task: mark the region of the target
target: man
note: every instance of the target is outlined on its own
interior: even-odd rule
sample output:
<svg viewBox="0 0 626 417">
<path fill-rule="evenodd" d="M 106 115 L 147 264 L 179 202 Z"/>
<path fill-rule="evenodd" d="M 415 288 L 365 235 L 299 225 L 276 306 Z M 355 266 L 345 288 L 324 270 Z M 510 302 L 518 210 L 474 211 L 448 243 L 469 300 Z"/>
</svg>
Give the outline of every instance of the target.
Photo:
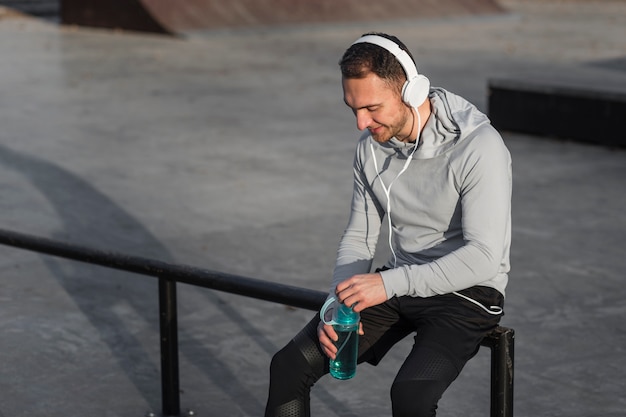
<svg viewBox="0 0 626 417">
<path fill-rule="evenodd" d="M 502 139 L 483 114 L 467 101 L 441 88 L 431 88 L 427 78 L 419 74 L 407 49 L 397 38 L 384 34 L 366 34 L 347 49 L 340 62 L 344 100 L 356 117 L 357 127 L 364 132 L 357 145 L 354 161 L 354 186 L 350 219 L 340 243 L 330 295 L 361 314 L 358 361 L 377 365 L 393 344 L 413 333 L 415 344 L 391 385 L 392 416 L 435 416 L 439 399 L 469 359 L 475 355 L 484 336 L 497 326 L 500 319 L 509 269 L 511 178 L 511 159 Z M 266 417 L 310 416 L 309 395 L 311 386 L 329 371 L 329 358 L 335 357 L 337 336 L 333 328 L 316 317 L 272 359 Z M 381 268 L 370 272 L 383 219 L 389 224 L 391 259 Z"/>
</svg>

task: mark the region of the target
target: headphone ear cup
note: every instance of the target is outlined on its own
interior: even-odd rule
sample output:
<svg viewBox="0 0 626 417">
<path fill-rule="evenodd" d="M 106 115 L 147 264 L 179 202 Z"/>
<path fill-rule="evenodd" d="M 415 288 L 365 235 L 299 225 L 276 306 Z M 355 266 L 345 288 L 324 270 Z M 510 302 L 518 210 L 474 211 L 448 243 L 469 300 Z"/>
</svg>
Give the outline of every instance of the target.
<svg viewBox="0 0 626 417">
<path fill-rule="evenodd" d="M 427 98 L 429 93 L 430 87 L 430 83 L 428 78 L 423 75 L 419 74 L 418 76 L 406 82 L 403 87 L 402 92 L 402 97 L 404 102 L 412 107 L 416 108 L 420 106 Z"/>
</svg>

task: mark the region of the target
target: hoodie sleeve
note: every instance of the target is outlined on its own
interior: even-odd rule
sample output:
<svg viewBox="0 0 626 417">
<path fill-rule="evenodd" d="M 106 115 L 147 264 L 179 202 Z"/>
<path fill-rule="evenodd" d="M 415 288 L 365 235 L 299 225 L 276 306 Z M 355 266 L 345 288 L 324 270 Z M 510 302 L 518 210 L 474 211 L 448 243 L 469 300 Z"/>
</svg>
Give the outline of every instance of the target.
<svg viewBox="0 0 626 417">
<path fill-rule="evenodd" d="M 364 135 L 359 142 L 353 164 L 353 192 L 349 222 L 344 232 L 339 245 L 330 293 L 334 295 L 337 284 L 355 275 L 370 272 L 380 231 L 382 217 L 384 213 L 382 208 L 372 196 L 371 189 L 363 172 L 362 166 L 365 156 L 364 144 L 367 140 Z"/>
<path fill-rule="evenodd" d="M 450 168 L 461 199 L 463 245 L 443 256 L 430 262 L 421 264 L 410 264 L 382 272 L 383 279 L 388 297 L 408 295 L 413 296 L 426 297 L 458 291 L 492 279 L 500 273 L 508 273 L 508 249 L 510 238 L 510 211 L 512 180 L 510 155 L 498 133 L 489 124 L 485 124 L 474 132 L 449 160 Z"/>
</svg>

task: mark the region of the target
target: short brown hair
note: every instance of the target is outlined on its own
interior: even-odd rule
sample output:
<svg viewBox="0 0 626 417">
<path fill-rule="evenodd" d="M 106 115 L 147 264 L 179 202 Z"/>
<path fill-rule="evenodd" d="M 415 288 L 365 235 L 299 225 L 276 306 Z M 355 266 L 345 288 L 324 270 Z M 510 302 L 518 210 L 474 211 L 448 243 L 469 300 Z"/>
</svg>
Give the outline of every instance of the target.
<svg viewBox="0 0 626 417">
<path fill-rule="evenodd" d="M 393 54 L 384 48 L 374 44 L 364 42 L 351 45 L 345 52 L 339 63 L 343 78 L 363 78 L 370 73 L 373 73 L 393 86 L 397 87 L 399 93 L 407 78 L 404 70 L 400 63 Z M 412 56 L 408 49 L 397 37 L 383 33 L 375 32 L 371 32 L 363 35 L 375 35 L 383 37 L 392 41 L 400 46 L 400 48 L 407 52 L 413 61 Z"/>
</svg>

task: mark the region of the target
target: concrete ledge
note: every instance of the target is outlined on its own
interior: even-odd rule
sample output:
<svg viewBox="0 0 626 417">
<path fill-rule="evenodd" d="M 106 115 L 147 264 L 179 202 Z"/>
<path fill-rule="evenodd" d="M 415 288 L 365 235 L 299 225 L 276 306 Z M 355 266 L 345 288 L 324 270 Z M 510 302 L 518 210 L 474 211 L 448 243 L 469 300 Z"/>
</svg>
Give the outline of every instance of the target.
<svg viewBox="0 0 626 417">
<path fill-rule="evenodd" d="M 557 73 L 550 77 L 544 74 L 539 78 L 529 75 L 503 79 L 492 79 L 488 81 L 488 99 L 489 117 L 496 128 L 503 130 L 517 131 L 536 135 L 576 140 L 610 146 L 626 147 L 626 89 L 623 84 L 619 85 L 600 77 L 578 76 L 569 71 L 566 78 Z"/>
</svg>

